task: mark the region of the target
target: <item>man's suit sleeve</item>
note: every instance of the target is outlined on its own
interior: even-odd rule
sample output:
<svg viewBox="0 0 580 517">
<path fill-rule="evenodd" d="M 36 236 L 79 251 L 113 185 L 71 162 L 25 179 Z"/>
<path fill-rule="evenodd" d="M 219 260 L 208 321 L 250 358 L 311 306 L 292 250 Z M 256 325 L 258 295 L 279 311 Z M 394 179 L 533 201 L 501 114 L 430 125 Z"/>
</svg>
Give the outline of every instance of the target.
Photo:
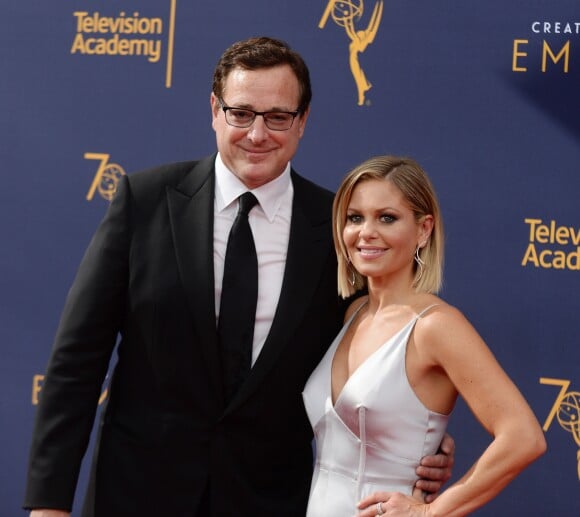
<svg viewBox="0 0 580 517">
<path fill-rule="evenodd" d="M 67 298 L 49 361 L 37 411 L 30 453 L 28 479 L 23 507 L 28 508 L 48 508 L 71 510 L 82 459 L 87 447 L 103 383 L 126 309 L 131 227 L 131 194 L 127 177 L 122 177 L 118 191 L 87 249 Z"/>
</svg>

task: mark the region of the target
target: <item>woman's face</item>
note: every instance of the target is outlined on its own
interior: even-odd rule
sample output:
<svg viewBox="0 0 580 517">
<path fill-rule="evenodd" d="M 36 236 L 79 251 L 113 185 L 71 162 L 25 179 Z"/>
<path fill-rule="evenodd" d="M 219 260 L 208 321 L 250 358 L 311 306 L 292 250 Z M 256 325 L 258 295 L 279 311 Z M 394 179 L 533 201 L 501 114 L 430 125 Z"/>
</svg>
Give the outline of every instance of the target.
<svg viewBox="0 0 580 517">
<path fill-rule="evenodd" d="M 414 255 L 417 245 L 423 245 L 429 234 L 425 227 L 431 228 L 432 216 L 427 216 L 429 223 L 418 223 L 402 192 L 388 179 L 371 179 L 362 181 L 355 186 L 347 210 L 346 222 L 343 232 L 343 239 L 352 263 L 358 272 L 369 278 L 387 278 L 403 275 L 412 281 Z"/>
</svg>

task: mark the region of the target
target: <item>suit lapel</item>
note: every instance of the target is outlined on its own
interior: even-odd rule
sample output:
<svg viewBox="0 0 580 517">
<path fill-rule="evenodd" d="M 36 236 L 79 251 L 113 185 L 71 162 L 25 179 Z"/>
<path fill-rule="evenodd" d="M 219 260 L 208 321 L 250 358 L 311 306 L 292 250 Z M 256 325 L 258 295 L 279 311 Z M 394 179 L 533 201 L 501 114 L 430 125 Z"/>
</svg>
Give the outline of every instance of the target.
<svg viewBox="0 0 580 517">
<path fill-rule="evenodd" d="M 190 305 L 194 327 L 199 330 L 199 344 L 202 353 L 212 373 L 211 377 L 214 384 L 214 393 L 222 393 L 221 368 L 218 352 L 218 339 L 216 330 L 213 249 L 213 220 L 215 176 L 214 171 L 215 155 L 201 161 L 194 167 L 177 187 L 167 187 L 167 196 L 174 244 L 180 274 Z"/>
</svg>

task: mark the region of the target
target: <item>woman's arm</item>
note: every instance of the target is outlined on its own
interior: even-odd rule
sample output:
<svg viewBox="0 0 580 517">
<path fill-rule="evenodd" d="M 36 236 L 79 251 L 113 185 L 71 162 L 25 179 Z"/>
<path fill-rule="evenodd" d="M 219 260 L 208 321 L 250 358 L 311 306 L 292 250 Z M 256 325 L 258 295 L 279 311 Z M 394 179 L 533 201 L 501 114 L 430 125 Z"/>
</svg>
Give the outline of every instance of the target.
<svg viewBox="0 0 580 517">
<path fill-rule="evenodd" d="M 443 310 L 437 311 L 424 320 L 425 328 L 416 335 L 416 341 L 421 350 L 425 350 L 443 369 L 482 426 L 495 438 L 470 469 L 431 504 L 429 514 L 434 516 L 443 515 L 448 516 L 465 515 L 480 507 L 494 497 L 527 466 L 546 451 L 546 443 L 542 430 L 534 414 L 521 393 L 502 368 L 480 336 L 460 312 L 447 305 Z"/>
<path fill-rule="evenodd" d="M 498 363 L 489 349 L 475 330 L 459 311 L 446 305 L 422 319 L 415 328 L 414 342 L 421 361 L 442 369 L 453 386 L 466 402 L 477 419 L 493 437 L 492 442 L 467 472 L 430 504 L 423 504 L 408 496 L 388 492 L 376 493 L 361 501 L 359 508 L 368 508 L 359 515 L 366 516 L 379 514 L 376 504 L 382 500 L 382 509 L 390 515 L 416 515 L 433 517 L 440 516 L 452 517 L 467 515 L 491 500 L 520 472 L 546 450 L 546 442 L 539 423 L 523 396 Z"/>
</svg>

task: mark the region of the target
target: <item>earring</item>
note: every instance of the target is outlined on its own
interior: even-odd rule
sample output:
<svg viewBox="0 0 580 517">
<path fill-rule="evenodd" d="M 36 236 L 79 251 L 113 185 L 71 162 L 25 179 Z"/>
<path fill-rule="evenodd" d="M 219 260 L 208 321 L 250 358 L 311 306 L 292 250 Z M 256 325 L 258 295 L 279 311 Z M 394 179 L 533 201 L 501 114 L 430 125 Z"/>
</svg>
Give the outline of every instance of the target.
<svg viewBox="0 0 580 517">
<path fill-rule="evenodd" d="M 417 246 L 414 255 L 414 259 L 417 264 L 419 268 L 419 274 L 416 279 L 415 283 L 418 283 L 422 276 L 424 268 L 425 263 L 421 258 L 419 254 L 419 250 L 423 247 L 418 245 Z"/>
<path fill-rule="evenodd" d="M 354 268 L 351 262 L 350 257 L 347 257 L 347 269 L 350 270 L 351 276 L 348 280 L 351 286 L 354 287 L 356 282 L 356 276 Z"/>
<path fill-rule="evenodd" d="M 353 287 L 355 286 L 356 280 L 356 276 L 354 270 L 351 269 L 351 278 L 349 280 L 350 285 Z"/>
</svg>

